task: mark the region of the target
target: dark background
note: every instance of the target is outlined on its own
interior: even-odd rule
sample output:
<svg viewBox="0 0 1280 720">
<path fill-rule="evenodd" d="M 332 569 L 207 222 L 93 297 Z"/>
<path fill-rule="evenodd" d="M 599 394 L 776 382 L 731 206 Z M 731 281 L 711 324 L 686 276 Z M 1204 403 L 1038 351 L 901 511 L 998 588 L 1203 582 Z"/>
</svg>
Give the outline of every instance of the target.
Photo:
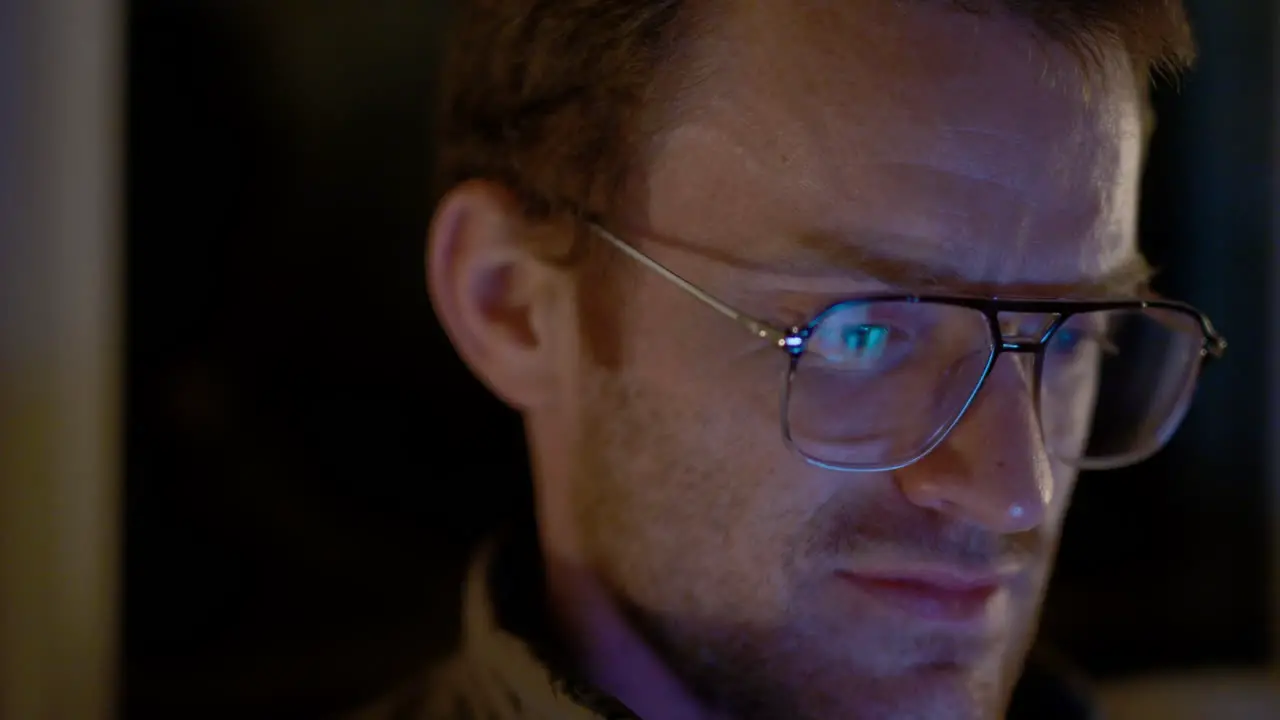
<svg viewBox="0 0 1280 720">
<path fill-rule="evenodd" d="M 127 510 L 124 717 L 129 718 L 324 718 L 363 702 L 419 667 L 453 638 L 458 575 L 468 547 L 491 517 L 526 497 L 520 425 L 463 370 L 435 323 L 423 286 L 422 244 L 431 209 L 432 122 L 437 55 L 447 12 L 431 0 L 132 0 L 129 17 Z M 1175 668 L 1262 663 L 1268 654 L 1266 428 L 1267 345 L 1272 237 L 1275 6 L 1256 0 L 1191 2 L 1204 60 L 1178 91 L 1162 89 L 1143 217 L 1143 244 L 1161 272 L 1158 289 L 1206 309 L 1232 343 L 1227 362 L 1211 371 L 1182 433 L 1165 453 L 1133 470 L 1086 478 L 1078 490 L 1043 631 L 1089 671 L 1104 679 Z"/>
</svg>

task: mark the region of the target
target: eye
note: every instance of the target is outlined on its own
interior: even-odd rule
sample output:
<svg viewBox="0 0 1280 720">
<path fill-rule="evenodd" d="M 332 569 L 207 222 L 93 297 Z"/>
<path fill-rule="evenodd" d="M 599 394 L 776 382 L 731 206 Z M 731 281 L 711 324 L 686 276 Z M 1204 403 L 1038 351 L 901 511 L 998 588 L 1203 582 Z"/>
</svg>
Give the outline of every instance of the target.
<svg viewBox="0 0 1280 720">
<path fill-rule="evenodd" d="M 833 321 L 824 323 L 818 329 L 808 350 L 818 353 L 826 362 L 845 369 L 868 370 L 885 369 L 895 361 L 905 335 L 891 325 L 880 323 L 838 322 L 833 317 Z"/>
<path fill-rule="evenodd" d="M 1064 355 L 1074 355 L 1082 352 L 1086 343 L 1093 343 L 1102 350 L 1104 354 L 1115 355 L 1119 351 L 1106 330 L 1082 327 L 1065 327 L 1055 333 L 1050 343 L 1050 348 L 1054 353 Z"/>
<path fill-rule="evenodd" d="M 1053 338 L 1051 343 L 1051 347 L 1054 352 L 1061 354 L 1071 354 L 1075 352 L 1077 348 L 1084 338 L 1084 333 L 1076 329 L 1068 328 L 1063 328 L 1056 333 Z"/>
</svg>

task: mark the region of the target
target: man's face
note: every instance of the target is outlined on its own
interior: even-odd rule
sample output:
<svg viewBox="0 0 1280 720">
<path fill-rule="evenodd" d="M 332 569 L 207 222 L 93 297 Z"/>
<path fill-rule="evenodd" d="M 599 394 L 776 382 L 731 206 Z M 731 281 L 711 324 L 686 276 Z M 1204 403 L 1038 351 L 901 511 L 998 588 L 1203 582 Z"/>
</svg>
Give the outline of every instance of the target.
<svg viewBox="0 0 1280 720">
<path fill-rule="evenodd" d="M 980 397 L 942 446 L 915 464 L 891 473 L 840 473 L 809 465 L 783 443 L 778 402 L 789 359 L 652 272 L 627 265 L 616 284 L 619 306 L 608 310 L 615 349 L 606 362 L 584 352 L 584 378 L 565 400 L 580 431 L 569 493 L 542 502 L 568 505 L 594 567 L 662 656 L 705 699 L 734 717 L 992 717 L 1001 713 L 1032 637 L 1074 474 L 1048 457 L 1041 439 L 1027 374 L 1011 356 L 1002 356 Z M 838 299 L 924 285 L 970 294 L 1058 297 L 1071 294 L 1132 261 L 1140 148 L 1139 102 L 1133 75 L 1118 53 L 1087 87 L 1070 54 L 1034 37 L 1020 20 L 969 15 L 925 4 L 738 2 L 689 60 L 701 77 L 678 102 L 673 120 L 647 156 L 631 208 L 611 229 L 681 275 L 748 313 L 789 327 Z M 891 405 L 847 408 L 849 413 L 893 414 Z"/>
</svg>

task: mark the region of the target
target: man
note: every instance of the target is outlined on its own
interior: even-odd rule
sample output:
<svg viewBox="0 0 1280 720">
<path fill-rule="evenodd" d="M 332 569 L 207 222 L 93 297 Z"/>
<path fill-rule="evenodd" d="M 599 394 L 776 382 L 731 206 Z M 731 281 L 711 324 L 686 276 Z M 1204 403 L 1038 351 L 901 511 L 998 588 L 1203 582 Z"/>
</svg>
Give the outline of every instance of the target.
<svg viewBox="0 0 1280 720">
<path fill-rule="evenodd" d="M 1135 239 L 1146 80 L 1151 70 L 1179 71 L 1193 52 L 1177 0 L 947 2 L 943 0 L 487 0 L 462 13 L 448 80 L 442 161 L 449 185 L 431 228 L 427 268 L 432 301 L 457 350 L 482 381 L 524 415 L 536 498 L 536 526 L 511 532 L 481 552 L 467 586 L 463 648 L 424 691 L 392 702 L 398 717 L 729 719 L 991 718 L 1004 716 L 1021 676 L 1026 717 L 1049 718 L 1087 712 L 1024 667 L 1064 515 L 1079 471 L 1133 464 L 1158 450 L 1179 422 L 1204 359 L 1226 347 L 1205 318 L 1187 306 L 1152 299 Z"/>
</svg>

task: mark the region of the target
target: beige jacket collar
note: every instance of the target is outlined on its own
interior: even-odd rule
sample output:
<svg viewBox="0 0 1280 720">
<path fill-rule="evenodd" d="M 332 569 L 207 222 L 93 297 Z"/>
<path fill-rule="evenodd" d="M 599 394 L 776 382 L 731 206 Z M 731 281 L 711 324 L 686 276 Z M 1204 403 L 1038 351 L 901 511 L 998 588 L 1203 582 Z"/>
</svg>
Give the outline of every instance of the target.
<svg viewBox="0 0 1280 720">
<path fill-rule="evenodd" d="M 504 572 L 540 573 L 539 567 L 508 567 L 520 559 L 502 558 L 507 567 L 495 568 L 500 554 L 509 556 L 511 537 L 506 545 L 490 542 L 475 555 L 464 584 L 461 646 L 455 655 L 401 692 L 348 720 L 619 720 L 640 720 L 618 701 L 550 667 L 528 641 L 503 626 L 503 605 L 526 604 L 521 610 L 534 610 L 535 617 L 542 609 L 537 586 L 513 592 L 495 582 Z"/>
<path fill-rule="evenodd" d="M 497 545 L 491 542 L 478 553 L 469 570 L 464 592 L 462 651 L 448 664 L 437 685 L 442 695 L 455 695 L 455 703 L 461 701 L 475 707 L 478 717 L 493 717 L 505 720 L 595 720 L 616 717 L 634 717 L 629 713 L 625 716 L 606 714 L 608 709 L 592 709 L 595 702 L 608 700 L 556 674 L 542 662 L 527 642 L 501 627 L 496 600 L 491 591 L 490 581 Z"/>
</svg>

